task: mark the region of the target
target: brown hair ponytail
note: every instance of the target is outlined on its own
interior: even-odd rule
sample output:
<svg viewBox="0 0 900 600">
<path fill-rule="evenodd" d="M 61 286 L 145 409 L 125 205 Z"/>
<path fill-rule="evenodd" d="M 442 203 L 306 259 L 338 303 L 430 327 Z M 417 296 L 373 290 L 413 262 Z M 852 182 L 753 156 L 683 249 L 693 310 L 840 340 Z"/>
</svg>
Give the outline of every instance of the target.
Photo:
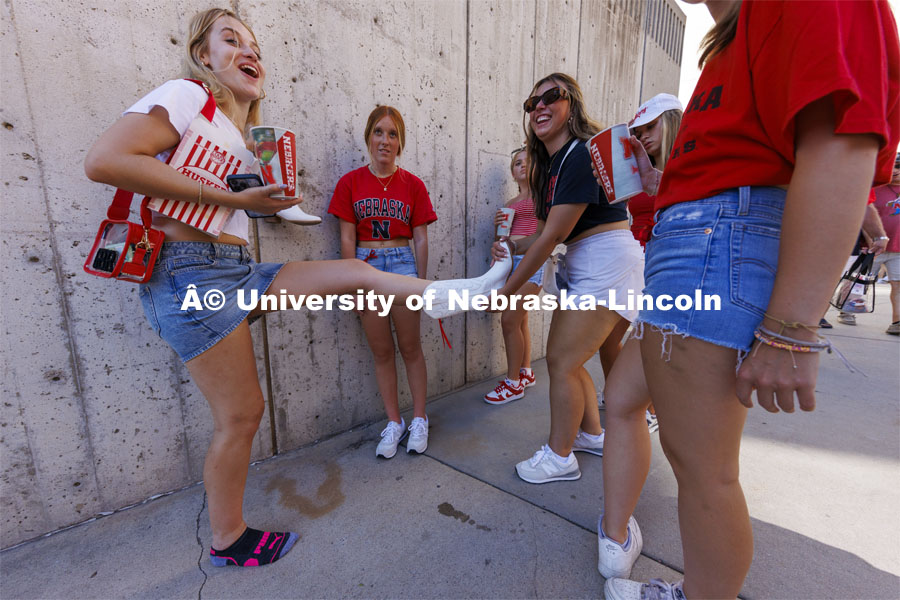
<svg viewBox="0 0 900 600">
<path fill-rule="evenodd" d="M 722 17 L 707 33 L 702 40 L 700 45 L 701 51 L 701 55 L 697 65 L 702 69 L 706 62 L 727 47 L 734 38 L 736 33 L 738 19 L 742 2 L 739 0 L 728 6 L 725 13 Z"/>
</svg>

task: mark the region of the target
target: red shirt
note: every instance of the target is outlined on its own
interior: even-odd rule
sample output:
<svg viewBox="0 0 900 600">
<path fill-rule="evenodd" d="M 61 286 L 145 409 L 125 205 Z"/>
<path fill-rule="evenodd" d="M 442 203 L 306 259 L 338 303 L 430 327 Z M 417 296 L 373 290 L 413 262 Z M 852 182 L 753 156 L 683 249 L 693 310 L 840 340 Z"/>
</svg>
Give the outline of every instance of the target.
<svg viewBox="0 0 900 600">
<path fill-rule="evenodd" d="M 628 200 L 627 207 L 632 216 L 631 231 L 635 239 L 644 247 L 650 239 L 654 222 L 654 206 L 655 198 L 642 192 Z"/>
<path fill-rule="evenodd" d="M 882 186 L 874 189 L 876 199 L 874 203 L 878 211 L 887 236 L 890 238 L 885 252 L 900 252 L 900 185 L 888 185 Z"/>
<path fill-rule="evenodd" d="M 795 115 L 815 100 L 830 96 L 834 104 L 836 134 L 874 133 L 880 138 L 875 184 L 889 182 L 900 131 L 898 100 L 900 84 L 900 56 L 896 26 L 889 5 L 884 0 L 826 1 L 765 1 L 743 0 L 734 40 L 720 53 L 707 61 L 687 108 L 662 180 L 656 203 L 656 210 L 678 203 L 708 197 L 728 189 L 747 185 L 768 186 L 789 184 L 794 166 Z"/>
<path fill-rule="evenodd" d="M 412 228 L 429 224 L 437 219 L 424 183 L 416 176 L 399 167 L 388 184 L 388 191 L 384 190 L 384 180 L 379 181 L 366 166 L 347 173 L 338 181 L 327 212 L 341 219 L 357 225 L 357 241 L 389 240 L 395 238 L 412 238 Z"/>
</svg>

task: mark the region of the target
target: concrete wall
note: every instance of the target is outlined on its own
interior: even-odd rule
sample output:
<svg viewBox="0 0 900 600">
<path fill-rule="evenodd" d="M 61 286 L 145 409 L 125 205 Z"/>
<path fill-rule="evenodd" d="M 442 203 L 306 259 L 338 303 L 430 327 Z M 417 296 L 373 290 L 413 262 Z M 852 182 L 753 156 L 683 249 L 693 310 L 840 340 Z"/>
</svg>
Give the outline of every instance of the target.
<svg viewBox="0 0 900 600">
<path fill-rule="evenodd" d="M 80 267 L 112 192 L 84 178 L 82 164 L 88 146 L 138 97 L 178 73 L 188 16 L 208 3 L 191 0 L 154 5 L 137 1 L 70 3 L 49 0 L 7 1 L 0 8 L 0 119 L 2 202 L 0 209 L 2 368 L 0 420 L 2 547 L 199 480 L 211 425 L 205 401 L 172 351 L 146 325 L 134 286 L 86 276 Z M 444 278 L 477 275 L 487 267 L 492 214 L 504 199 L 516 194 L 508 170 L 508 152 L 523 141 L 521 104 L 537 78 L 557 69 L 575 75 L 583 84 L 595 116 L 609 123 L 629 119 L 645 89 L 677 93 L 678 64 L 652 49 L 644 61 L 644 2 L 625 0 L 390 1 L 306 0 L 289 2 L 240 2 L 239 9 L 258 34 L 269 70 L 264 121 L 289 126 L 297 132 L 306 211 L 323 215 L 339 175 L 367 161 L 362 137 L 365 117 L 377 102 L 398 106 L 407 121 L 407 147 L 399 163 L 425 180 L 439 218 L 430 228 L 429 277 Z M 288 311 L 252 325 L 258 370 L 268 407 L 252 450 L 254 461 L 383 416 L 368 349 L 355 315 Z M 453 349 L 443 348 L 436 323 L 423 318 L 423 339 L 432 397 L 505 369 L 498 315 L 472 314 L 445 320 Z M 254 250 L 263 261 L 338 258 L 338 224 L 330 217 L 319 227 L 258 223 L 254 228 Z M 533 357 L 543 356 L 550 315 L 532 315 Z M 401 366 L 402 406 L 410 405 Z"/>
</svg>

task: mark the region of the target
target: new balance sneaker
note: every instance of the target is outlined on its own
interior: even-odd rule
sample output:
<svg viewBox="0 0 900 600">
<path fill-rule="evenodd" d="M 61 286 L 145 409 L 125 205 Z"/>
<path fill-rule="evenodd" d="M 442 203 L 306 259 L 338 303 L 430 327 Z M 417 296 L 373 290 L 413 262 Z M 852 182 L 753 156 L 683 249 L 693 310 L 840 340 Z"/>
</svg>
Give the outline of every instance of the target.
<svg viewBox="0 0 900 600">
<path fill-rule="evenodd" d="M 451 291 L 461 296 L 467 291 L 470 298 L 477 295 L 488 295 L 493 290 L 499 289 L 504 285 L 512 267 L 512 255 L 509 245 L 504 245 L 507 253 L 504 258 L 493 263 L 489 270 L 480 277 L 474 278 L 435 281 L 428 285 L 423 294 L 425 298 L 431 298 L 430 306 L 426 301 L 424 312 L 430 317 L 436 319 L 448 317 L 464 311 L 465 307 L 462 303 L 458 304 L 454 302 L 451 309 L 450 297 Z"/>
<path fill-rule="evenodd" d="M 895 321 L 897 322 L 892 322 L 886 330 L 886 334 L 896 335 L 900 335 L 900 321 Z"/>
<path fill-rule="evenodd" d="M 656 415 L 647 410 L 646 413 L 646 420 L 650 434 L 656 431 L 659 429 L 658 420 Z"/>
<path fill-rule="evenodd" d="M 401 423 L 390 421 L 381 433 L 381 440 L 376 448 L 376 457 L 381 456 L 387 459 L 391 458 L 396 454 L 397 448 L 400 442 L 406 435 L 405 421 L 401 418 Z"/>
<path fill-rule="evenodd" d="M 607 579 L 604 590 L 606 600 L 686 600 L 682 588 L 682 582 L 670 584 L 660 579 L 653 579 L 648 583 L 644 583 L 622 579 Z"/>
<path fill-rule="evenodd" d="M 484 396 L 484 401 L 489 404 L 496 405 L 501 405 L 524 397 L 524 386 L 521 380 L 514 382 L 507 378 L 501 381 L 495 389 Z"/>
<path fill-rule="evenodd" d="M 570 481 L 580 479 L 581 473 L 573 452 L 568 457 L 564 458 L 559 457 L 550 449 L 549 445 L 544 445 L 533 457 L 516 465 L 516 470 L 519 477 L 526 482 L 537 484 L 558 481 Z"/>
<path fill-rule="evenodd" d="M 855 314 L 844 312 L 840 312 L 837 319 L 839 323 L 847 325 L 856 326 L 856 318 Z"/>
<path fill-rule="evenodd" d="M 519 375 L 519 382 L 523 384 L 525 388 L 535 385 L 535 377 L 532 369 L 528 368 L 521 368 Z"/>
<path fill-rule="evenodd" d="M 407 453 L 415 452 L 420 454 L 424 453 L 427 448 L 428 436 L 428 422 L 427 417 L 423 418 L 417 417 L 412 420 L 408 430 L 410 433 L 407 443 Z"/>
<path fill-rule="evenodd" d="M 598 523 L 598 570 L 604 578 L 627 578 L 630 574 L 634 564 L 642 551 L 642 534 L 633 516 L 629 518 L 626 530 L 626 539 L 624 544 L 620 544 L 611 538 L 607 537 L 602 527 L 602 513 Z"/>
<path fill-rule="evenodd" d="M 605 438 L 605 430 L 598 435 L 588 434 L 579 429 L 572 447 L 573 452 L 579 451 L 593 454 L 602 457 Z"/>
</svg>

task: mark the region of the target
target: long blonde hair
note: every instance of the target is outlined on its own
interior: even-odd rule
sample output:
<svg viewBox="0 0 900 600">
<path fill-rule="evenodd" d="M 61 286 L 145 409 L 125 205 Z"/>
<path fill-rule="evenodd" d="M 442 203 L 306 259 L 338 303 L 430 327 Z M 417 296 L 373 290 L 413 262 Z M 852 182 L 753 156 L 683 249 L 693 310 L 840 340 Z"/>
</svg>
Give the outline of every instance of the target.
<svg viewBox="0 0 900 600">
<path fill-rule="evenodd" d="M 662 128 L 660 142 L 660 152 L 661 158 L 660 163 L 655 165 L 659 170 L 664 170 L 666 162 L 671 154 L 678 131 L 682 120 L 683 112 L 678 109 L 670 109 L 662 113 L 659 118 L 659 126 Z"/>
<path fill-rule="evenodd" d="M 528 114 L 523 115 L 523 126 L 526 136 L 526 146 L 528 158 L 528 178 L 530 190 L 535 203 L 535 214 L 539 219 L 544 220 L 549 209 L 546 205 L 549 180 L 550 156 L 543 143 L 530 128 Z M 570 136 L 582 140 L 587 140 L 603 128 L 601 124 L 588 116 L 585 107 L 584 97 L 578 82 L 569 75 L 557 72 L 544 77 L 534 85 L 530 95 L 535 95 L 538 88 L 549 81 L 567 90 L 570 109 L 570 118 L 567 125 Z"/>
<path fill-rule="evenodd" d="M 725 14 L 705 35 L 700 43 L 701 53 L 698 63 L 699 68 L 703 68 L 707 60 L 708 60 L 725 49 L 735 37 L 738 19 L 741 7 L 741 0 L 737 0 L 734 4 L 729 5 Z"/>
<path fill-rule="evenodd" d="M 252 30 L 236 13 L 228 9 L 214 8 L 195 14 L 189 24 L 189 31 L 184 64 L 184 73 L 185 77 L 202 81 L 208 86 L 221 110 L 234 117 L 231 113 L 235 105 L 234 96 L 230 89 L 221 83 L 213 71 L 202 62 L 201 55 L 208 50 L 209 42 L 209 31 L 214 22 L 221 17 L 226 16 L 233 18 L 247 28 L 256 43 L 257 40 Z M 256 99 L 250 103 L 245 130 L 260 123 L 260 107 L 261 99 Z"/>
</svg>

